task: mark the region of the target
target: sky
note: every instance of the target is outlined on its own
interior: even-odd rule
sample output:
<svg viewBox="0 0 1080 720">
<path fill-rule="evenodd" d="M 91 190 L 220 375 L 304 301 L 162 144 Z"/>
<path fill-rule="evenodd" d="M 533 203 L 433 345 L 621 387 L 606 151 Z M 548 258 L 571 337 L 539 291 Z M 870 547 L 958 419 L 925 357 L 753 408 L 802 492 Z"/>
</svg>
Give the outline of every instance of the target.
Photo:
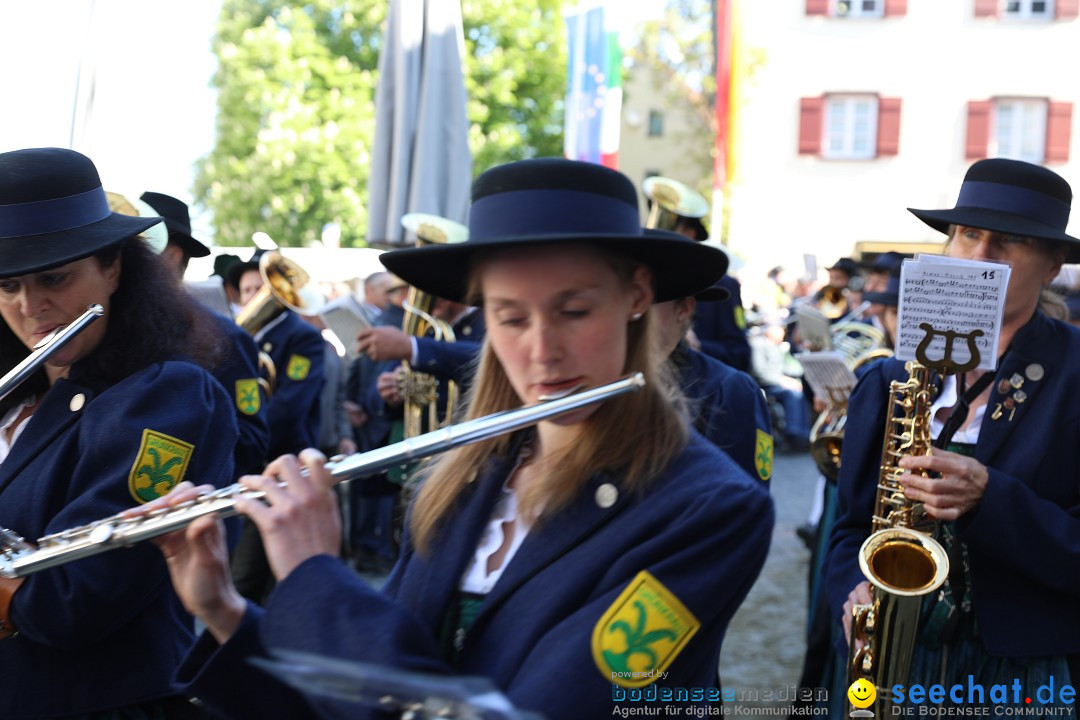
<svg viewBox="0 0 1080 720">
<path fill-rule="evenodd" d="M 151 189 L 190 202 L 194 161 L 213 147 L 216 99 L 209 85 L 216 62 L 209 45 L 222 0 L 0 0 L 0 151 L 41 146 L 73 147 L 94 159 L 106 190 L 137 196 Z M 73 120 L 76 92 L 85 100 L 93 86 L 93 108 L 87 120 L 81 114 Z M 92 73 L 97 82 L 86 81 Z"/>
<path fill-rule="evenodd" d="M 43 146 L 71 147 L 90 156 L 97 166 L 106 190 L 137 196 L 147 190 L 170 194 L 190 204 L 195 160 L 213 149 L 216 97 L 210 83 L 217 62 L 209 47 L 222 0 L 0 0 L 0 151 Z M 661 6 L 661 0 L 619 0 L 615 16 L 623 33 Z M 193 215 L 195 237 L 213 237 L 207 217 Z M 75 112 L 75 107 L 93 107 L 89 113 Z"/>
</svg>

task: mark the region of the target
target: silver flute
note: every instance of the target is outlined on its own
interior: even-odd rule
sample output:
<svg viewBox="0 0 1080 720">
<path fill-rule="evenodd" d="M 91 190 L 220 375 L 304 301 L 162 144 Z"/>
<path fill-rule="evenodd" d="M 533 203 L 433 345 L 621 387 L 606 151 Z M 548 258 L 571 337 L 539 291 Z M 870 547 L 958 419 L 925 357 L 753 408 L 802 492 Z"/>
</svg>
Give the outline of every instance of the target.
<svg viewBox="0 0 1080 720">
<path fill-rule="evenodd" d="M 31 544 L 10 530 L 0 529 L 0 577 L 16 578 L 175 531 L 204 516 L 228 517 L 236 514 L 236 503 L 242 499 L 261 499 L 266 493 L 249 489 L 238 483 L 202 495 L 173 507 L 160 508 L 141 515 L 118 514 L 93 523 L 46 536 Z M 528 427 L 546 420 L 643 388 L 646 382 L 640 372 L 611 383 L 589 389 L 573 388 L 532 405 L 497 413 L 455 424 L 368 452 L 354 454 L 326 465 L 336 483 L 373 475 L 389 468 Z"/>
<path fill-rule="evenodd" d="M 52 355 L 104 314 L 103 306 L 92 303 L 82 315 L 65 327 L 55 330 L 38 343 L 30 354 L 0 379 L 0 401 L 4 398 L 42 366 Z"/>
</svg>

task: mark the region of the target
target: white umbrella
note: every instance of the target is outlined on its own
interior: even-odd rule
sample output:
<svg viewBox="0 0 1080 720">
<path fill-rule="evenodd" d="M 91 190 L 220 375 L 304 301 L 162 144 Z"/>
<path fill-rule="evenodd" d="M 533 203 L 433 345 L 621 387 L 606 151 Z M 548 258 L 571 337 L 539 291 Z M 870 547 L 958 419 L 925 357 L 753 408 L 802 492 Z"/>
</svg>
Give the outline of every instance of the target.
<svg viewBox="0 0 1080 720">
<path fill-rule="evenodd" d="M 367 240 L 374 242 L 401 242 L 405 234 L 400 221 L 405 213 L 424 212 L 464 223 L 467 215 L 472 174 L 472 160 L 468 145 L 468 123 L 462 61 L 464 49 L 461 9 L 458 0 L 392 0 L 379 65 L 379 78 L 376 96 L 376 127 L 370 175 Z"/>
</svg>

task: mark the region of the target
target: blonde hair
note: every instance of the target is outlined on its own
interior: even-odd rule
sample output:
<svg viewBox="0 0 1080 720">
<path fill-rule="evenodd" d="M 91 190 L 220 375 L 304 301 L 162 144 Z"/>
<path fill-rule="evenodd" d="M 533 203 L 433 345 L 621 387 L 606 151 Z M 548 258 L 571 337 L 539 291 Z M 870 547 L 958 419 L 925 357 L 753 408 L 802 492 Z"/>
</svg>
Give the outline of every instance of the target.
<svg viewBox="0 0 1080 720">
<path fill-rule="evenodd" d="M 543 481 L 529 484 L 518 497 L 519 512 L 540 522 L 570 504 L 591 476 L 606 471 L 620 476 L 614 480 L 625 492 L 641 493 L 689 441 L 685 403 L 667 364 L 658 359 L 650 329 L 650 312 L 646 312 L 639 321 L 628 324 L 625 372 L 643 372 L 647 383 L 644 389 L 607 401 L 580 424 L 580 439 L 553 462 Z M 411 541 L 419 553 L 425 554 L 455 512 L 458 497 L 493 458 L 506 458 L 513 443 L 512 437 L 505 435 L 449 451 L 430 462 L 410 513 Z M 475 378 L 468 397 L 465 420 L 522 406 L 489 342 L 485 340 Z M 632 262 L 603 252 L 627 287 L 635 267 Z M 479 265 L 474 266 L 469 287 L 479 289 Z"/>
</svg>

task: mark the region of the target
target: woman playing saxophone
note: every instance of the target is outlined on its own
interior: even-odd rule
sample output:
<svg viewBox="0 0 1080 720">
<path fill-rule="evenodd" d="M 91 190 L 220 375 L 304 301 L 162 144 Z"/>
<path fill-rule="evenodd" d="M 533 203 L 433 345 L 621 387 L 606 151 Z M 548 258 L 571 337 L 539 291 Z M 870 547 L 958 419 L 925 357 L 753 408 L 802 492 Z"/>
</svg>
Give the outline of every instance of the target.
<svg viewBox="0 0 1080 720">
<path fill-rule="evenodd" d="M 941 526 L 939 537 L 948 554 L 949 575 L 940 591 L 926 597 L 907 684 L 895 688 L 893 700 L 902 703 L 909 686 L 943 684 L 948 705 L 950 687 L 969 679 L 986 687 L 1018 681 L 1028 694 L 1053 677 L 1056 685 L 1078 680 L 1076 658 L 1080 650 L 1080 580 L 1069 570 L 1080 565 L 1080 418 L 1072 399 L 1080 379 L 1080 331 L 1047 317 L 1037 308 L 1041 291 L 1054 279 L 1064 261 L 1080 259 L 1080 241 L 1065 233 L 1072 193 L 1067 182 L 1049 170 L 1018 161 L 995 159 L 977 162 L 968 171 L 955 209 L 911 212 L 948 237 L 947 252 L 952 257 L 1006 262 L 1013 266 L 1004 311 L 998 368 L 992 375 L 975 372 L 945 378 L 927 412 L 935 447 L 931 454 L 900 458 L 900 482 L 909 501 L 920 503 Z M 851 607 L 871 601 L 868 586 L 858 566 L 858 550 L 869 533 L 880 466 L 882 429 L 886 423 L 889 382 L 909 378 L 900 361 L 884 360 L 871 367 L 853 393 L 848 411 L 852 417 L 841 464 L 839 517 L 831 539 L 826 568 L 830 605 L 849 636 Z M 951 436 L 947 449 L 937 450 Z"/>
</svg>

